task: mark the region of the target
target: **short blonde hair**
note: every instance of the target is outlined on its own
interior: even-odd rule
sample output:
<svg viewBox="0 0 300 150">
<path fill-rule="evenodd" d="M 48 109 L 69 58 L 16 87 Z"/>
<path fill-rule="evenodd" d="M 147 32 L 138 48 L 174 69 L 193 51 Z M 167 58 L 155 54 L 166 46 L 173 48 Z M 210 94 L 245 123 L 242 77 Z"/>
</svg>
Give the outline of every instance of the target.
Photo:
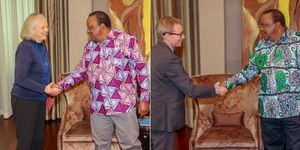
<svg viewBox="0 0 300 150">
<path fill-rule="evenodd" d="M 157 31 L 157 37 L 161 40 L 163 39 L 163 35 L 166 33 L 174 31 L 173 30 L 173 28 L 175 24 L 179 24 L 182 25 L 182 24 L 181 20 L 178 19 L 174 17 L 168 16 L 161 18 L 158 23 L 156 27 Z"/>
<path fill-rule="evenodd" d="M 45 19 L 46 19 L 42 14 L 34 13 L 32 14 L 30 14 L 26 19 L 22 27 L 21 33 L 20 35 L 21 39 L 26 40 L 33 40 L 33 37 L 34 39 L 35 33 L 33 31 L 33 30 L 38 24 L 40 20 Z"/>
</svg>

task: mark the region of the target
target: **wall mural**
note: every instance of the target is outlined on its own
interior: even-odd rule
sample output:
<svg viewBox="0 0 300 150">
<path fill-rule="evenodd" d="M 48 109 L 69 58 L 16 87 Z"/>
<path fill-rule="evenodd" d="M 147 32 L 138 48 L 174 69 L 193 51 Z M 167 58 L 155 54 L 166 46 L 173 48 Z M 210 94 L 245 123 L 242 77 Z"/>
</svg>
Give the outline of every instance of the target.
<svg viewBox="0 0 300 150">
<path fill-rule="evenodd" d="M 144 55 L 148 60 L 149 56 L 148 58 L 150 51 L 150 0 L 110 0 L 109 3 L 109 8 L 108 13 L 112 21 L 112 26 L 116 29 L 130 33 L 136 36 L 138 40 L 138 43 Z"/>
<path fill-rule="evenodd" d="M 257 24 L 258 18 L 262 12 L 268 9 L 275 8 L 280 10 L 284 15 L 286 20 L 286 24 L 289 29 L 300 31 L 300 0 L 243 0 L 242 13 L 243 11 L 242 18 L 242 67 L 248 64 L 248 57 L 253 53 L 254 43 L 258 41 L 259 39 L 259 30 Z"/>
</svg>

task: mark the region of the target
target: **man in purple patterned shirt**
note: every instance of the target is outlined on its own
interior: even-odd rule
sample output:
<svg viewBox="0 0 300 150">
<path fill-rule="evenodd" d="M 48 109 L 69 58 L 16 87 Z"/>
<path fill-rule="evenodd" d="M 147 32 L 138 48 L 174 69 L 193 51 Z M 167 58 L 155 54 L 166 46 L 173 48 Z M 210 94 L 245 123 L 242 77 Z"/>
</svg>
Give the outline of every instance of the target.
<svg viewBox="0 0 300 150">
<path fill-rule="evenodd" d="M 90 14 L 87 20 L 87 30 L 92 40 L 87 43 L 84 49 L 84 52 L 80 62 L 70 74 L 70 75 L 58 83 L 61 89 L 66 89 L 74 85 L 84 79 L 88 79 L 88 81 L 91 86 L 91 107 L 90 105 L 92 135 L 94 142 L 95 140 L 97 150 L 109 150 L 110 148 L 113 130 L 115 125 L 117 138 L 122 149 L 141 149 L 141 144 L 138 139 L 139 131 L 139 127 L 136 114 L 136 107 L 138 104 L 138 113 L 142 116 L 149 112 L 149 102 L 150 86 L 147 66 L 139 48 L 135 37 L 127 33 L 120 31 L 111 28 L 111 23 L 107 14 L 101 11 L 95 11 Z M 139 100 L 137 92 L 138 88 L 140 92 Z"/>
</svg>

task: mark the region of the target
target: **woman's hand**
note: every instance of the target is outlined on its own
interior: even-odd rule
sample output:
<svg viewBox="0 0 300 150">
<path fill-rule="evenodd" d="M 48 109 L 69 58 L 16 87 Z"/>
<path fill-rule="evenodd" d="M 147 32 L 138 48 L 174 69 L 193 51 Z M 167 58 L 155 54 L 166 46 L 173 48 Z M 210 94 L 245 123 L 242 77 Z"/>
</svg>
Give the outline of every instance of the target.
<svg viewBox="0 0 300 150">
<path fill-rule="evenodd" d="M 50 83 L 45 87 L 44 92 L 48 94 L 48 95 L 55 96 L 61 93 L 62 91 L 59 87 L 58 85 L 53 82 Z"/>
</svg>

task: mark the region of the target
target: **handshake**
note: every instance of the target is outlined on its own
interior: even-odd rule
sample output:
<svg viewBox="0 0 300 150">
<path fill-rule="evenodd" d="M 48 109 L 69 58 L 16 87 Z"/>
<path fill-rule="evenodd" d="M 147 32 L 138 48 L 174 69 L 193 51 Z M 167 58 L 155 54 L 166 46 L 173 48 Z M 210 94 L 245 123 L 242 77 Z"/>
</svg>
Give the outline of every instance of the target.
<svg viewBox="0 0 300 150">
<path fill-rule="evenodd" d="M 44 92 L 49 95 L 51 96 L 55 96 L 61 93 L 62 91 L 59 87 L 58 85 L 53 82 L 50 83 L 45 87 Z"/>
<path fill-rule="evenodd" d="M 214 86 L 215 88 L 216 93 L 218 96 L 222 96 L 226 94 L 227 92 L 226 83 L 222 82 L 216 82 Z"/>
</svg>

